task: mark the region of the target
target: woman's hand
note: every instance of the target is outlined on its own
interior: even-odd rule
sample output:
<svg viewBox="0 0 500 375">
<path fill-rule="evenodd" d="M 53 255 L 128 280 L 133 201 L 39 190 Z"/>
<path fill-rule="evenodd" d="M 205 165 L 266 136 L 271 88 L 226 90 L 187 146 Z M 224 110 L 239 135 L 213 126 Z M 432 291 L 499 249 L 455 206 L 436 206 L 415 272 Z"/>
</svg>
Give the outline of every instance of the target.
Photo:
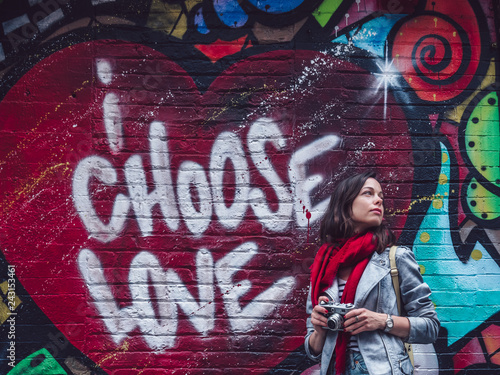
<svg viewBox="0 0 500 375">
<path fill-rule="evenodd" d="M 328 313 L 328 309 L 326 309 L 319 304 L 314 307 L 312 312 L 311 315 L 311 323 L 313 324 L 316 331 L 323 331 L 325 330 L 321 327 L 326 327 L 327 325 L 327 319 L 324 314 Z M 330 300 L 325 296 L 320 296 L 318 300 L 320 304 L 323 300 L 324 302 L 328 302 Z"/>
<path fill-rule="evenodd" d="M 362 332 L 379 330 L 383 330 L 386 326 L 387 314 L 376 313 L 364 308 L 355 309 L 347 313 L 344 317 L 344 329 L 354 335 L 358 334 Z"/>
<path fill-rule="evenodd" d="M 319 304 L 313 308 L 311 315 L 311 322 L 313 325 L 315 330 L 309 338 L 309 345 L 314 354 L 318 354 L 322 351 L 326 337 L 327 332 L 328 331 L 322 328 L 327 326 L 327 318 L 323 315 L 329 312 Z M 325 296 L 319 296 L 319 302 L 323 301 L 328 303 L 329 299 Z"/>
<path fill-rule="evenodd" d="M 387 314 L 380 313 L 376 313 L 370 310 L 363 308 L 359 309 L 355 309 L 351 311 L 344 316 L 345 319 L 344 324 L 344 329 L 354 335 L 358 334 L 362 332 L 378 330 L 384 330 L 386 326 Z M 409 336 L 410 328 L 410 323 L 408 319 L 409 318 L 391 315 L 394 325 L 389 332 L 391 334 L 402 338 L 406 338 Z"/>
</svg>

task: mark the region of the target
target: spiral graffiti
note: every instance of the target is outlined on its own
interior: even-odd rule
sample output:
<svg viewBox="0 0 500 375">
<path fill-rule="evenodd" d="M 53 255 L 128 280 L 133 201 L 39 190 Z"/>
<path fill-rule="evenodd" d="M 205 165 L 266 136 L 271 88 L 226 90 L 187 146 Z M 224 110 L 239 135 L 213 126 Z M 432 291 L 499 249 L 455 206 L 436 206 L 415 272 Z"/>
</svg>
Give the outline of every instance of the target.
<svg viewBox="0 0 500 375">
<path fill-rule="evenodd" d="M 448 40 L 440 35 L 431 34 L 421 38 L 416 44 L 412 52 L 412 62 L 415 70 L 424 81 L 428 83 L 441 85 L 446 84 L 450 84 L 457 81 L 461 76 L 466 67 L 466 60 L 462 59 L 465 51 L 470 56 L 470 48 L 465 47 L 464 50 L 453 51 Z M 453 64 L 455 60 L 460 61 L 460 65 L 456 70 Z M 458 59 L 454 59 L 453 54 L 460 55 Z M 444 76 L 449 78 L 440 78 Z M 426 44 L 430 41 L 431 44 Z"/>
<path fill-rule="evenodd" d="M 444 102 L 455 98 L 465 90 L 471 81 L 471 74 L 477 70 L 477 62 L 472 54 L 479 54 L 479 50 L 473 50 L 468 33 L 454 20 L 444 15 L 433 12 L 426 12 L 416 17 L 402 19 L 400 27 L 394 27 L 391 54 L 395 65 L 402 73 L 406 81 L 420 99 L 435 102 Z M 437 85 L 441 90 L 435 90 Z"/>
</svg>

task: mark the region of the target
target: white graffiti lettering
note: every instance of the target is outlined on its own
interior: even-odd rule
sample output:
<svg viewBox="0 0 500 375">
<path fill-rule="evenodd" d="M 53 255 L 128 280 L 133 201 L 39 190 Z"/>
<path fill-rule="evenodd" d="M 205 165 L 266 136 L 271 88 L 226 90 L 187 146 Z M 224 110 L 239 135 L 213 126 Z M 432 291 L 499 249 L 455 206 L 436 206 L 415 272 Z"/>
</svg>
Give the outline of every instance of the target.
<svg viewBox="0 0 500 375">
<path fill-rule="evenodd" d="M 247 143 L 252 160 L 261 174 L 269 183 L 274 190 L 278 199 L 278 208 L 276 212 L 272 212 L 267 204 L 263 190 L 258 188 L 253 188 L 249 194 L 251 205 L 256 215 L 263 226 L 272 231 L 277 232 L 286 230 L 290 222 L 293 208 L 292 196 L 288 187 L 279 177 L 266 153 L 265 148 L 266 143 L 269 142 L 278 150 L 283 150 L 286 145 L 286 142 L 277 124 L 269 119 L 263 118 L 256 121 L 249 130 Z"/>
<path fill-rule="evenodd" d="M 244 295 L 251 289 L 252 285 L 249 280 L 238 281 L 238 285 L 234 285 L 232 281 L 234 275 L 258 253 L 258 249 L 256 244 L 251 242 L 247 242 L 229 253 L 217 262 L 215 272 L 219 287 L 227 292 L 222 295 L 231 326 L 235 332 L 247 332 L 254 328 L 262 319 L 270 314 L 276 306 L 277 301 L 284 301 L 295 285 L 295 280 L 292 276 L 283 278 L 274 283 L 271 287 L 266 290 L 253 299 L 251 303 L 242 308 L 239 302 L 240 297 Z"/>
<path fill-rule="evenodd" d="M 146 174 L 144 170 L 141 157 L 138 155 L 134 155 L 129 158 L 125 164 L 125 173 L 128 189 L 132 203 L 133 208 L 141 231 L 144 236 L 151 235 L 153 228 L 152 209 L 157 204 L 159 205 L 165 222 L 172 231 L 177 230 L 179 225 L 179 216 L 176 204 L 170 168 L 169 154 L 166 139 L 166 132 L 164 124 L 160 122 L 152 122 L 149 135 L 150 141 L 150 153 L 152 172 L 155 189 L 149 194 L 146 182 Z"/>
<path fill-rule="evenodd" d="M 119 104 L 119 100 L 117 95 L 113 93 L 107 93 L 104 99 L 103 107 L 104 121 L 105 126 L 108 137 L 110 149 L 113 154 L 120 152 L 123 147 L 122 121 L 121 116 Z"/>
<path fill-rule="evenodd" d="M 214 279 L 215 274 L 219 289 L 223 291 L 223 302 L 228 315 L 231 327 L 237 332 L 248 332 L 255 328 L 263 318 L 269 315 L 277 306 L 276 301 L 286 299 L 295 286 L 295 279 L 291 276 L 280 279 L 242 308 L 239 300 L 252 286 L 250 280 L 242 280 L 236 286 L 232 281 L 233 276 L 258 253 L 258 249 L 256 243 L 248 242 L 236 248 L 221 259 L 214 265 L 211 253 L 205 249 L 198 251 L 196 258 L 198 293 L 198 299 L 194 298 L 175 271 L 170 269 L 164 270 L 159 261 L 153 254 L 143 251 L 136 255 L 130 265 L 128 281 L 131 294 L 132 304 L 123 308 L 119 308 L 104 274 L 104 269 L 96 255 L 90 249 L 82 249 L 78 258 L 78 265 L 99 313 L 114 342 L 119 345 L 134 329 L 139 328 L 147 344 L 151 349 L 159 351 L 172 347 L 175 342 L 178 323 L 178 307 L 182 310 L 196 330 L 206 336 L 215 326 Z M 154 288 L 157 310 L 155 311 L 150 293 L 150 285 Z"/>
<path fill-rule="evenodd" d="M 76 209 L 80 217 L 88 232 L 95 238 L 104 243 L 109 242 L 117 238 L 121 232 L 127 218 L 126 216 L 130 208 L 130 201 L 128 197 L 122 194 L 118 194 L 114 202 L 108 225 L 104 223 L 96 212 L 91 199 L 91 193 L 89 190 L 89 184 L 92 177 L 97 179 L 106 185 L 112 185 L 117 183 L 117 174 L 111 163 L 101 157 L 95 156 L 91 156 L 82 160 L 78 165 L 75 170 L 73 178 L 73 198 Z"/>
<path fill-rule="evenodd" d="M 186 161 L 180 165 L 178 172 L 177 187 L 177 193 L 180 209 L 189 230 L 196 236 L 201 236 L 209 226 L 212 214 L 212 202 L 211 191 L 203 167 L 197 163 Z M 197 202 L 200 208 L 197 211 L 191 192 L 191 187 L 197 191 Z"/>
<path fill-rule="evenodd" d="M 77 212 L 90 236 L 105 244 L 119 238 L 131 217 L 135 219 L 142 237 L 153 236 L 155 220 L 162 220 L 171 232 L 178 231 L 182 221 L 194 238 L 201 239 L 215 218 L 224 230 L 233 231 L 240 227 L 251 209 L 264 229 L 277 233 L 288 231 L 294 219 L 301 230 L 319 219 L 319 212 L 325 210 L 326 200 L 312 207 L 311 193 L 324 180 L 322 175 L 308 175 L 309 163 L 339 146 L 340 138 L 335 135 L 326 135 L 308 145 L 304 146 L 291 155 L 288 167 L 288 181 L 284 181 L 277 171 L 268 152 L 270 146 L 281 153 L 286 152 L 287 138 L 282 132 L 278 123 L 268 118 L 261 118 L 250 124 L 246 141 L 247 153 L 242 139 L 236 133 L 225 131 L 217 135 L 210 150 L 208 167 L 191 160 L 182 160 L 176 169 L 177 177 L 173 179 L 166 122 L 152 121 L 149 127 L 149 172 L 145 168 L 144 155 L 135 153 L 126 159 L 123 165 L 114 165 L 103 157 L 90 155 L 78 163 L 73 176 L 73 198 Z M 211 252 L 206 249 L 199 250 L 196 256 L 197 297 L 193 296 L 176 271 L 162 266 L 158 257 L 151 252 L 141 251 L 135 255 L 129 266 L 128 285 L 130 292 L 130 305 L 120 308 L 105 272 L 106 268 L 92 250 L 85 248 L 80 251 L 77 262 L 79 269 L 100 316 L 113 341 L 119 345 L 131 332 L 139 330 L 145 342 L 152 350 L 161 351 L 175 346 L 180 310 L 198 333 L 206 336 L 215 329 L 215 284 L 222 293 L 216 301 L 222 300 L 231 329 L 235 332 L 250 332 L 282 302 L 288 298 L 295 286 L 295 278 L 291 276 L 279 279 L 247 303 L 242 304 L 242 300 L 254 287 L 249 279 L 235 281 L 235 277 L 259 252 L 255 242 L 245 242 L 226 254 L 215 263 Z M 124 147 L 122 114 L 118 95 L 107 91 L 102 104 L 104 125 L 112 154 L 117 155 Z M 109 218 L 97 212 L 102 202 L 94 201 L 95 191 L 119 189 L 124 184 L 127 193 L 116 193 Z M 107 86 L 113 81 L 112 66 L 107 60 L 98 60 L 96 68 L 99 80 Z M 252 167 L 265 181 L 252 181 L 250 171 Z M 161 212 L 161 219 L 154 216 L 158 206 Z M 117 178 L 123 169 L 124 182 Z M 150 172 L 152 182 L 146 179 Z M 224 184 L 229 178 L 231 186 Z"/>
<path fill-rule="evenodd" d="M 150 127 L 150 153 L 152 173 L 155 189 L 149 193 L 142 157 L 134 154 L 125 163 L 124 169 L 129 196 L 120 194 L 116 197 L 108 225 L 97 213 L 92 203 L 89 182 L 93 176 L 106 185 L 118 184 L 117 173 L 111 163 L 102 157 L 92 156 L 85 158 L 78 164 L 73 177 L 73 196 L 78 213 L 89 234 L 101 242 L 108 242 L 116 238 L 123 229 L 130 206 L 143 236 L 150 236 L 153 231 L 152 211 L 155 205 L 160 205 L 163 218 L 169 229 L 173 231 L 178 229 L 181 215 L 191 233 L 196 236 L 201 236 L 210 224 L 213 209 L 220 223 L 227 229 L 234 230 L 240 225 L 250 205 L 263 227 L 275 232 L 284 232 L 292 220 L 294 211 L 297 225 L 304 229 L 319 219 L 327 204 L 327 199 L 312 207 L 310 192 L 323 181 L 323 176 L 318 174 L 307 176 L 307 166 L 310 161 L 336 148 L 341 141 L 337 135 L 327 135 L 298 150 L 290 157 L 289 170 L 290 185 L 281 180 L 265 151 L 265 142 L 270 142 L 280 151 L 286 146 L 284 138 L 277 124 L 270 119 L 262 118 L 251 124 L 247 140 L 251 160 L 275 192 L 279 206 L 277 212 L 272 212 L 267 203 L 263 189 L 251 186 L 249 167 L 241 141 L 234 133 L 224 132 L 219 135 L 212 147 L 208 174 L 200 164 L 185 160 L 178 169 L 177 186 L 175 190 L 172 180 L 165 123 L 154 121 Z M 235 181 L 234 194 L 231 204 L 227 205 L 223 183 L 224 173 L 234 173 Z M 304 215 L 304 206 L 313 215 L 309 218 Z M 197 200 L 193 201 L 192 188 L 196 191 Z M 233 167 L 229 172 L 228 163 Z"/>
<path fill-rule="evenodd" d="M 223 132 L 218 136 L 213 145 L 210 161 L 210 174 L 212 186 L 212 194 L 215 212 L 222 225 L 229 229 L 236 229 L 242 221 L 248 206 L 248 197 L 250 176 L 244 151 L 240 140 L 237 135 L 229 132 Z M 223 178 L 228 161 L 232 163 L 235 179 L 234 198 L 232 204 L 228 207 L 225 202 L 224 193 Z"/>
<path fill-rule="evenodd" d="M 318 174 L 307 177 L 307 163 L 317 157 L 326 152 L 330 151 L 335 148 L 340 144 L 340 137 L 333 135 L 328 135 L 303 147 L 297 151 L 292 155 L 289 167 L 289 177 L 295 192 L 296 197 L 295 204 L 296 221 L 298 226 L 302 228 L 306 228 L 312 223 L 316 221 L 321 217 L 322 213 L 326 211 L 329 199 L 326 199 L 313 207 L 310 197 L 310 192 L 320 184 L 323 180 L 323 176 Z M 309 215 L 303 215 L 304 207 L 307 207 Z"/>
</svg>

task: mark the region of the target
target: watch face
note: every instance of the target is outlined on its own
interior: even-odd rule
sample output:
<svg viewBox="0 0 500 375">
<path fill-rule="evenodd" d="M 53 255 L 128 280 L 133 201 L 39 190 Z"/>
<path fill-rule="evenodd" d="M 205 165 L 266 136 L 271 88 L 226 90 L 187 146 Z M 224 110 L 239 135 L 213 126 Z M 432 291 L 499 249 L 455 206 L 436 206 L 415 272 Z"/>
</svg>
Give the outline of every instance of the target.
<svg viewBox="0 0 500 375">
<path fill-rule="evenodd" d="M 390 331 L 393 327 L 393 320 L 391 316 L 389 314 L 388 317 L 386 321 L 386 326 L 385 330 L 386 332 Z"/>
</svg>

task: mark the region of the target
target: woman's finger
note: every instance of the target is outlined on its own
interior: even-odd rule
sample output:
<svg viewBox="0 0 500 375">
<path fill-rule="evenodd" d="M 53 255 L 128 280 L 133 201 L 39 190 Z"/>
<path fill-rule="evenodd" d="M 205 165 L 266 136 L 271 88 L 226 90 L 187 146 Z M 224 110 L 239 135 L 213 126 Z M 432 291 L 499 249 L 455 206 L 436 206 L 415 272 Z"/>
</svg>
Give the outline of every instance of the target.
<svg viewBox="0 0 500 375">
<path fill-rule="evenodd" d="M 362 312 L 357 313 L 359 314 L 352 315 L 346 320 L 344 321 L 344 325 L 345 327 L 349 327 L 354 325 L 364 320 L 365 318 L 365 317 Z M 351 314 L 352 312 L 348 313 Z M 347 313 L 346 316 L 347 318 Z"/>
</svg>

